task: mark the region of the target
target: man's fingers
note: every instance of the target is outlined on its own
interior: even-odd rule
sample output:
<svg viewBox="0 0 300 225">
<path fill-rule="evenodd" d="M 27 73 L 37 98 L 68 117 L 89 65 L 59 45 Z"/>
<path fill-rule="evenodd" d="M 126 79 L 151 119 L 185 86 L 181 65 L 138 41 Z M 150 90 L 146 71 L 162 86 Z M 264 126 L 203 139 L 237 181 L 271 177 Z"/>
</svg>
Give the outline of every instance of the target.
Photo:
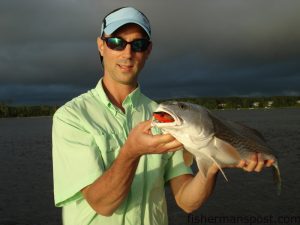
<svg viewBox="0 0 300 225">
<path fill-rule="evenodd" d="M 181 143 L 175 139 L 173 139 L 173 140 L 159 144 L 156 148 L 157 153 L 172 152 L 182 149 L 183 147 L 182 143 Z"/>
<path fill-rule="evenodd" d="M 165 144 L 169 142 L 171 142 L 175 140 L 176 140 L 172 135 L 168 134 L 163 134 L 159 135 L 154 135 L 153 138 L 153 144 L 156 145 Z"/>
<path fill-rule="evenodd" d="M 251 159 L 247 161 L 242 159 L 242 160 L 238 161 L 240 162 L 234 167 L 241 168 L 246 171 L 250 172 L 254 171 L 257 172 L 261 172 L 264 167 L 268 167 L 272 166 L 275 161 L 275 159 L 271 159 L 265 160 L 264 155 L 261 153 L 255 153 L 249 158 Z"/>
<path fill-rule="evenodd" d="M 130 133 L 127 140 L 129 144 L 127 145 L 131 150 L 137 154 L 141 155 L 146 154 L 159 154 L 164 153 L 170 151 L 174 151 L 178 150 L 183 147 L 181 143 L 175 139 L 172 135 L 168 134 L 163 134 L 153 135 L 151 132 L 151 120 L 146 120 L 146 121 L 139 123 Z"/>
<path fill-rule="evenodd" d="M 264 165 L 264 161 L 263 157 L 261 153 L 258 153 L 257 156 L 257 164 L 254 170 L 254 171 L 259 172 L 263 169 Z"/>
<path fill-rule="evenodd" d="M 270 159 L 266 161 L 265 164 L 266 167 L 271 167 L 275 161 L 274 159 Z"/>
<path fill-rule="evenodd" d="M 239 168 L 244 168 L 246 165 L 246 161 L 244 160 L 240 160 L 240 162 L 235 166 Z"/>
<path fill-rule="evenodd" d="M 254 153 L 251 157 L 249 161 L 247 161 L 247 165 L 243 168 L 244 170 L 250 172 L 254 170 L 257 164 L 257 154 Z"/>
<path fill-rule="evenodd" d="M 148 133 L 151 128 L 151 124 L 152 120 L 147 120 L 142 122 L 138 125 L 140 125 L 142 130 L 147 133 Z"/>
<path fill-rule="evenodd" d="M 174 152 L 179 150 L 183 148 L 183 147 L 182 143 L 181 143 L 175 139 L 174 141 L 169 142 L 164 145 L 165 150 L 167 150 L 169 152 Z"/>
</svg>

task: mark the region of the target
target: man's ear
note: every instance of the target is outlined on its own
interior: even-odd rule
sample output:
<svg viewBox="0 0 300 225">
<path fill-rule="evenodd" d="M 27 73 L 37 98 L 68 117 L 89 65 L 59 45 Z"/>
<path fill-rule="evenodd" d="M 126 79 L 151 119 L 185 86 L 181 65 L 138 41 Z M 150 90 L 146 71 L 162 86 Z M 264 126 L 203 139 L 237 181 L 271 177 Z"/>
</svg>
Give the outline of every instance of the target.
<svg viewBox="0 0 300 225">
<path fill-rule="evenodd" d="M 102 57 L 103 55 L 104 41 L 99 37 L 97 37 L 97 42 L 98 50 L 101 55 Z"/>
</svg>

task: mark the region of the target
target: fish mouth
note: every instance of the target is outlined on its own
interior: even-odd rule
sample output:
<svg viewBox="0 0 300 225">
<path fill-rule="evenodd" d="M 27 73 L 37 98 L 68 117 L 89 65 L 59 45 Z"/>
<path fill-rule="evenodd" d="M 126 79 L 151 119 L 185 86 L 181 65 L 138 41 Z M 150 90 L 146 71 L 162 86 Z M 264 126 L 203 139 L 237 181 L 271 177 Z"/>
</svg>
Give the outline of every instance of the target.
<svg viewBox="0 0 300 225">
<path fill-rule="evenodd" d="M 155 121 L 159 123 L 168 123 L 173 122 L 175 121 L 173 117 L 168 113 L 160 111 L 158 112 L 154 112 L 153 115 Z"/>
<path fill-rule="evenodd" d="M 166 109 L 162 107 L 159 107 L 153 114 L 152 125 L 154 125 L 160 127 L 173 126 L 177 126 L 182 124 L 182 120 L 171 111 Z"/>
</svg>

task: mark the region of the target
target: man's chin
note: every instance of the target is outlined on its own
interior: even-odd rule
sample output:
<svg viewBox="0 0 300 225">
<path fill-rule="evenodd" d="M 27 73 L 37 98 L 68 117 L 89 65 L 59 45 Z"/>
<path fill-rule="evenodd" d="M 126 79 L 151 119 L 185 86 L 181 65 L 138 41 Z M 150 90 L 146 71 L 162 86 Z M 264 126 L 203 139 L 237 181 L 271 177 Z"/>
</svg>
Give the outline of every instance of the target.
<svg viewBox="0 0 300 225">
<path fill-rule="evenodd" d="M 129 79 L 126 79 L 126 77 L 122 79 L 117 80 L 118 82 L 119 83 L 125 85 L 132 86 L 137 85 L 137 78 L 130 78 L 130 77 L 129 73 L 127 78 Z M 123 75 L 126 76 L 126 74 Z"/>
</svg>

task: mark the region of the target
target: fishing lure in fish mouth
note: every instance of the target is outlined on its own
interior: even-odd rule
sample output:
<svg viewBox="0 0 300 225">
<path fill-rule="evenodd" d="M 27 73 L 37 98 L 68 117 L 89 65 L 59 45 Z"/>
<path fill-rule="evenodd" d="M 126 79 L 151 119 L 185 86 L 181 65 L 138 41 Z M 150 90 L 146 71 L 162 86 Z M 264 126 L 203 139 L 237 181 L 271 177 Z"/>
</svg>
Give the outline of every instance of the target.
<svg viewBox="0 0 300 225">
<path fill-rule="evenodd" d="M 273 153 L 273 151 L 268 145 L 260 132 L 252 128 L 240 123 L 220 118 L 204 107 L 199 105 L 185 102 L 176 102 L 165 102 L 161 103 L 153 114 L 152 126 L 155 126 L 161 129 L 163 133 L 168 133 L 175 137 L 180 142 L 183 144 L 185 150 L 183 155 L 186 163 L 189 167 L 192 163 L 194 158 L 197 163 L 200 173 L 206 176 L 209 169 L 214 162 L 218 166 L 224 177 L 227 181 L 223 168 L 227 166 L 237 165 L 242 159 L 248 161 L 254 153 L 261 153 L 264 160 L 274 160 L 273 167 L 274 176 L 277 186 L 278 194 L 280 194 L 281 188 L 281 178 L 277 159 Z"/>
</svg>

